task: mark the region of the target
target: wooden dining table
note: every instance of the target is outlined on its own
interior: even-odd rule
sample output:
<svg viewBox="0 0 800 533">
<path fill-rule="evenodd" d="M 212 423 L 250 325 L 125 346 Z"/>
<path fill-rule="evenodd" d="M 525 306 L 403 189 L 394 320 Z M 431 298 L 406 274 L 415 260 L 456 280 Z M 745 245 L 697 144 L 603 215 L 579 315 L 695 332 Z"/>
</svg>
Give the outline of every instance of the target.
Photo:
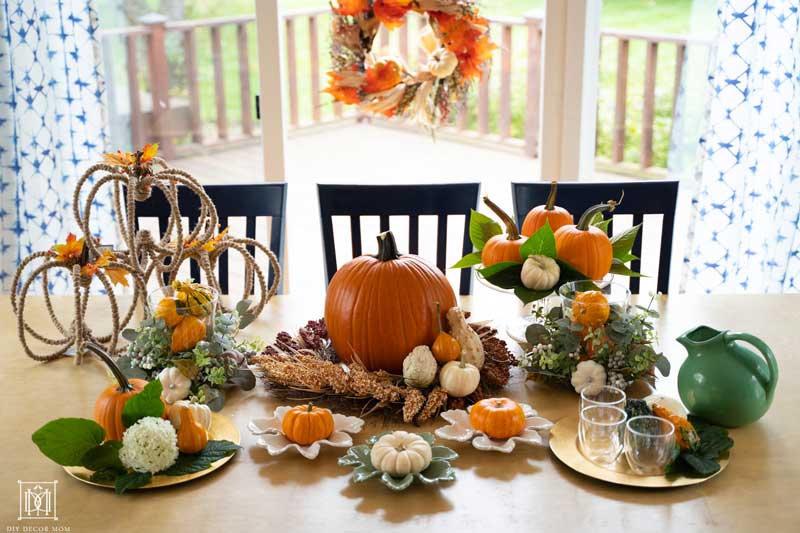
<svg viewBox="0 0 800 533">
<path fill-rule="evenodd" d="M 0 298 L 6 317 L 0 324 L 0 423 L 0 531 L 69 531 L 73 533 L 114 531 L 239 532 L 263 530 L 332 532 L 355 531 L 499 531 L 753 531 L 767 527 L 772 531 L 800 531 L 800 510 L 793 500 L 800 488 L 800 416 L 800 360 L 795 336 L 800 325 L 800 295 L 658 295 L 654 304 L 661 316 L 657 321 L 661 347 L 673 365 L 671 375 L 656 382 L 657 391 L 677 396 L 676 374 L 687 353 L 674 339 L 682 332 L 700 324 L 756 334 L 772 347 L 780 366 L 780 378 L 772 409 L 758 422 L 730 431 L 735 443 L 729 465 L 719 476 L 694 486 L 668 489 L 644 489 L 615 485 L 585 477 L 561 463 L 546 446 L 519 444 L 511 454 L 479 451 L 468 444 L 448 443 L 460 456 L 453 462 L 457 480 L 435 486 L 414 485 L 404 492 L 393 492 L 375 480 L 356 485 L 351 481 L 352 469 L 336 465 L 344 449 L 325 448 L 316 460 L 310 461 L 293 452 L 271 457 L 247 430 L 249 420 L 266 416 L 283 402 L 271 396 L 260 382 L 251 392 L 230 391 L 223 412 L 242 432 L 242 449 L 222 469 L 183 485 L 116 495 L 113 490 L 87 485 L 68 476 L 63 469 L 42 455 L 31 440 L 31 434 L 49 420 L 60 417 L 91 417 L 95 399 L 110 382 L 104 366 L 92 356 L 77 367 L 69 357 L 42 364 L 27 357 L 20 345 L 8 295 Z M 275 296 L 258 319 L 242 333 L 271 341 L 280 330 L 291 331 L 322 314 L 324 296 Z M 567 389 L 525 380 L 523 375 L 513 380 L 501 394 L 533 405 L 541 415 L 553 421 L 577 415 L 578 395 Z M 19 481 L 57 481 L 57 520 L 18 520 Z M 499 324 L 520 312 L 512 297 L 498 294 L 490 297 L 461 297 L 461 303 L 476 320 L 494 318 Z M 384 429 L 431 430 L 445 424 L 440 418 L 418 428 L 374 413 L 354 440 L 358 444 Z M 30 296 L 26 319 L 39 328 L 49 323 L 41 299 Z M 97 332 L 109 321 L 100 298 L 92 302 L 88 315 Z M 69 297 L 55 298 L 55 307 L 71 310 Z"/>
</svg>

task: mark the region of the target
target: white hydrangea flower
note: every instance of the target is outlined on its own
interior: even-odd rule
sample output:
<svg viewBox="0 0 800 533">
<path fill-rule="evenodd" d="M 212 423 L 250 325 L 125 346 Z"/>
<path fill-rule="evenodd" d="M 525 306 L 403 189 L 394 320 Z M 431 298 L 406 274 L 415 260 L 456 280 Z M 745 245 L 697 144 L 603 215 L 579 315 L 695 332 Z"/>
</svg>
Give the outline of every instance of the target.
<svg viewBox="0 0 800 533">
<path fill-rule="evenodd" d="M 179 454 L 176 431 L 169 421 L 154 417 L 144 417 L 126 430 L 123 436 L 119 457 L 124 466 L 138 472 L 158 473 L 174 464 Z"/>
</svg>

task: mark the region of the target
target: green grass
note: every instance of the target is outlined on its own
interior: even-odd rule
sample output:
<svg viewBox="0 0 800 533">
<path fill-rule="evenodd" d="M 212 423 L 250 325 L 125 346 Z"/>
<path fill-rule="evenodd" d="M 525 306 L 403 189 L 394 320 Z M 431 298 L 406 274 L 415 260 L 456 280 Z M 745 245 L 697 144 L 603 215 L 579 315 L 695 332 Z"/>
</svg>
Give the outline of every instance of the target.
<svg viewBox="0 0 800 533">
<path fill-rule="evenodd" d="M 666 33 L 689 33 L 692 0 L 606 0 L 603 7 L 601 27 L 614 29 Z M 672 111 L 672 93 L 675 71 L 675 45 L 664 44 L 659 47 L 657 69 L 654 138 L 654 166 L 666 166 Z M 628 82 L 625 161 L 638 163 L 645 61 L 645 43 L 634 40 L 630 45 Z M 610 159 L 615 99 L 617 39 L 604 38 L 602 44 L 598 120 L 598 156 Z M 225 103 L 230 130 L 235 131 L 241 119 L 240 93 L 235 28 L 226 27 L 222 30 L 225 89 Z M 521 138 L 524 133 L 526 33 L 523 28 L 516 28 L 512 44 L 512 136 Z M 305 18 L 297 19 L 295 30 L 297 69 L 298 106 L 301 123 L 310 121 L 312 110 L 308 24 Z M 201 29 L 197 34 L 201 111 L 204 123 L 213 124 L 216 118 L 212 55 L 209 32 Z M 201 18 L 254 13 L 254 0 L 187 0 L 186 5 L 186 18 Z M 505 0 L 492 2 L 484 1 L 482 11 L 486 15 L 522 16 L 530 10 L 543 9 L 544 0 Z M 175 38 L 168 44 L 176 75 L 172 90 L 173 97 L 185 96 L 185 83 L 181 75 L 183 55 L 179 40 Z M 490 128 L 497 128 L 500 57 L 499 52 L 494 62 L 491 80 Z M 328 15 L 319 18 L 319 36 L 321 84 L 325 85 L 324 72 L 327 68 L 328 30 Z M 251 92 L 255 95 L 258 85 L 257 56 L 254 25 L 249 25 L 249 56 Z M 327 0 L 280 0 L 284 9 L 327 6 Z M 332 108 L 326 95 L 321 95 L 323 119 L 332 116 Z M 471 96 L 472 124 L 476 121 L 476 89 Z M 499 28 L 492 28 L 495 40 L 500 41 Z M 416 43 L 413 27 L 408 42 Z M 391 36 L 391 46 L 396 46 L 397 36 Z M 412 54 L 412 69 L 416 54 Z"/>
</svg>

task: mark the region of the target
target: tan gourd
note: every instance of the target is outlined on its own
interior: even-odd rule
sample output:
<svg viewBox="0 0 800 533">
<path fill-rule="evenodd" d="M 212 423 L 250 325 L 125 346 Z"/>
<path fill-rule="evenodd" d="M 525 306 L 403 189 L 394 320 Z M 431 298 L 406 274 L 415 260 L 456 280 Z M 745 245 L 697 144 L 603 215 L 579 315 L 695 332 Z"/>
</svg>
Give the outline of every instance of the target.
<svg viewBox="0 0 800 533">
<path fill-rule="evenodd" d="M 468 324 L 462 310 L 457 307 L 453 307 L 448 310 L 446 315 L 450 328 L 452 336 L 457 340 L 461 347 L 461 355 L 460 359 L 464 362 L 473 365 L 479 369 L 483 367 L 485 358 L 484 349 L 480 337 Z"/>
</svg>

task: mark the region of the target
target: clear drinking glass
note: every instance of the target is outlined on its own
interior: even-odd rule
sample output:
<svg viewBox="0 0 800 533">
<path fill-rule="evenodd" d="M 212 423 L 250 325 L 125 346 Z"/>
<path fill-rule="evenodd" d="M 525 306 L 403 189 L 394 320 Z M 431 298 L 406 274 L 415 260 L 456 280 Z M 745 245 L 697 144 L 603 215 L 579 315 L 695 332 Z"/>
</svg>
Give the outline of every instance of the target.
<svg viewBox="0 0 800 533">
<path fill-rule="evenodd" d="M 673 424 L 667 420 L 653 416 L 638 416 L 632 418 L 626 423 L 625 436 L 625 453 L 629 466 L 634 473 L 645 476 L 664 474 L 665 468 L 672 458 L 675 445 L 675 429 Z"/>
<path fill-rule="evenodd" d="M 578 434 L 579 438 L 579 447 L 584 456 L 594 463 L 604 466 L 613 464 L 623 451 L 623 432 L 627 416 L 626 412 L 622 408 L 606 405 L 591 405 L 581 409 Z"/>
<path fill-rule="evenodd" d="M 587 394 L 588 387 L 584 388 L 581 393 L 580 409 L 593 405 L 600 405 L 611 406 L 624 409 L 626 405 L 626 395 L 624 391 L 616 387 L 606 385 L 597 394 Z"/>
</svg>

